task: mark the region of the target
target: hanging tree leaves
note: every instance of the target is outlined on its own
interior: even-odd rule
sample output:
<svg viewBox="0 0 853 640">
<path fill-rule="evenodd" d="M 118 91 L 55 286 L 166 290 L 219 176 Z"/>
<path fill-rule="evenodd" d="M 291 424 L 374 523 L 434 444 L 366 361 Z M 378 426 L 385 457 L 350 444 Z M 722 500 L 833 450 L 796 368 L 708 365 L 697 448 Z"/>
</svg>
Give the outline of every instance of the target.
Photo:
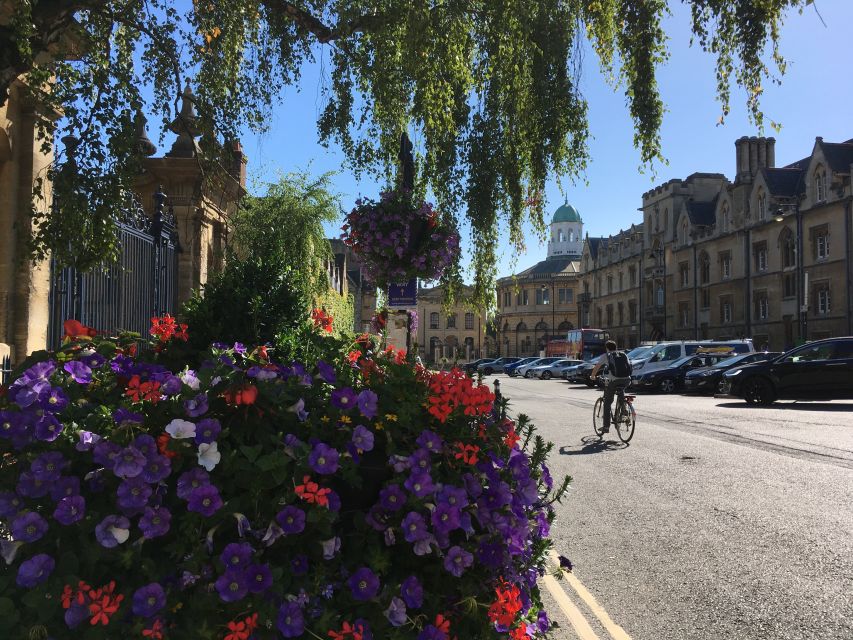
<svg viewBox="0 0 853 640">
<path fill-rule="evenodd" d="M 664 109 L 654 74 L 667 53 L 662 21 L 669 9 L 667 0 L 348 0 L 196 0 L 182 13 L 171 0 L 6 0 L 0 4 L 0 102 L 17 76 L 29 73 L 27 89 L 50 111 L 63 112 L 63 127 L 79 139 L 74 158 L 61 158 L 53 172 L 56 207 L 50 212 L 36 206 L 35 256 L 52 249 L 61 260 L 84 268 L 115 252 L 113 203 L 138 170 L 134 123 L 137 109 L 158 113 L 166 125 L 175 115 L 182 86 L 188 79 L 194 87 L 205 163 L 214 163 L 218 153 L 245 128 L 262 131 L 283 87 L 299 84 L 301 67 L 324 54 L 332 63 L 322 91 L 326 102 L 318 121 L 319 141 L 341 145 L 353 170 L 392 177 L 400 133 L 408 129 L 420 142 L 419 190 L 431 189 L 445 213 L 468 219 L 471 233 L 476 301 L 488 305 L 492 297 L 498 233 L 503 226 L 516 246 L 522 245 L 522 223 L 528 218 L 540 229 L 544 227 L 542 194 L 548 178 L 581 174 L 587 163 L 587 105 L 578 87 L 582 40 L 588 38 L 605 71 L 622 91 L 635 126 L 634 143 L 646 164 L 662 158 L 659 133 Z M 729 112 L 731 79 L 745 90 L 752 120 L 761 128 L 760 98 L 764 81 L 778 81 L 786 66 L 777 46 L 785 12 L 810 5 L 810 0 L 683 0 L 691 8 L 693 37 L 703 49 L 716 56 L 718 96 L 723 116 Z M 64 164 L 73 159 L 81 180 L 61 179 Z M 52 140 L 52 122 L 46 114 L 39 123 L 44 142 Z M 772 69 L 762 56 L 769 46 Z"/>
</svg>

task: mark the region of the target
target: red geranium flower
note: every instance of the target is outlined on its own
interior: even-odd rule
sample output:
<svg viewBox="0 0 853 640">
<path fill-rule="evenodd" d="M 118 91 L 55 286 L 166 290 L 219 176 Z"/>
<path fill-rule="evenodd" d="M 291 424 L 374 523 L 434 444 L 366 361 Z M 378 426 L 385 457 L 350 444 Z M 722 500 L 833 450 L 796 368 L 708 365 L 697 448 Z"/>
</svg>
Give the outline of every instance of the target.
<svg viewBox="0 0 853 640">
<path fill-rule="evenodd" d="M 64 333 L 66 338 L 87 337 L 92 337 L 99 333 L 95 329 L 84 325 L 76 319 L 66 319 L 63 324 Z"/>
</svg>

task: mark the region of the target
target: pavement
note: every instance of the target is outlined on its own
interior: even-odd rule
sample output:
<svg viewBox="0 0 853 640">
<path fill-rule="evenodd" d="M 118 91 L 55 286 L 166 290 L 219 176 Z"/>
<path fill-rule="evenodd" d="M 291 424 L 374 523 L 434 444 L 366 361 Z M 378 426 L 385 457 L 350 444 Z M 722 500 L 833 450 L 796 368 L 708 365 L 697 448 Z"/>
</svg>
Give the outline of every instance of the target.
<svg viewBox="0 0 853 640">
<path fill-rule="evenodd" d="M 551 636 L 560 640 L 720 640 L 853 640 L 853 402 L 780 402 L 770 407 L 752 407 L 733 399 L 639 394 L 634 404 L 639 414 L 634 439 L 626 446 L 612 434 L 600 440 L 592 431 L 592 405 L 601 392 L 557 380 L 543 381 L 491 376 L 486 381 L 501 380 L 502 393 L 510 400 L 510 414 L 525 413 L 535 421 L 541 435 L 556 444 L 549 461 L 553 476 L 572 475 L 572 488 L 559 509 L 552 533 L 557 552 L 571 559 L 575 570 L 560 581 L 547 577 L 541 582 L 549 615 L 559 626 Z"/>
</svg>

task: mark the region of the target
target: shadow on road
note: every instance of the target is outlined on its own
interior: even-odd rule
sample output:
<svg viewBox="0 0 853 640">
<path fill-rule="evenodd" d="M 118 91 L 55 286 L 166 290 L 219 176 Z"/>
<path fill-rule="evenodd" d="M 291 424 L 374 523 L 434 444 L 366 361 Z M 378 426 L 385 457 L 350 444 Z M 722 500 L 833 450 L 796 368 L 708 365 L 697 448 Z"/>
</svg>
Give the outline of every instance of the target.
<svg viewBox="0 0 853 640">
<path fill-rule="evenodd" d="M 602 439 L 594 435 L 582 437 L 581 441 L 583 444 L 579 449 L 565 445 L 560 447 L 559 452 L 562 455 L 582 455 L 600 453 L 627 448 L 628 444 L 623 443 L 618 440 Z"/>
<path fill-rule="evenodd" d="M 827 402 L 799 402 L 781 403 L 777 402 L 771 405 L 751 405 L 744 402 L 724 402 L 716 405 L 717 407 L 724 408 L 771 409 L 809 411 L 848 412 L 853 412 L 853 403 L 832 404 Z"/>
</svg>

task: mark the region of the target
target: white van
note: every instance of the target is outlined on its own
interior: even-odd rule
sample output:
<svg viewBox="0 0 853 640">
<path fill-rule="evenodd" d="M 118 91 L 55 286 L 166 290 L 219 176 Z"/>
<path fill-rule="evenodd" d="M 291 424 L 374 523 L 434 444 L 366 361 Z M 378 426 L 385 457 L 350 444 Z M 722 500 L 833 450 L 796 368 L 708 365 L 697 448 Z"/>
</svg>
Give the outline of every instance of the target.
<svg viewBox="0 0 853 640">
<path fill-rule="evenodd" d="M 636 359 L 630 360 L 634 373 L 640 370 L 649 371 L 667 366 L 677 359 L 696 353 L 700 348 L 707 352 L 721 350 L 728 350 L 735 354 L 748 353 L 754 351 L 753 344 L 751 339 L 731 341 L 694 341 L 662 342 L 656 345 Z"/>
</svg>

